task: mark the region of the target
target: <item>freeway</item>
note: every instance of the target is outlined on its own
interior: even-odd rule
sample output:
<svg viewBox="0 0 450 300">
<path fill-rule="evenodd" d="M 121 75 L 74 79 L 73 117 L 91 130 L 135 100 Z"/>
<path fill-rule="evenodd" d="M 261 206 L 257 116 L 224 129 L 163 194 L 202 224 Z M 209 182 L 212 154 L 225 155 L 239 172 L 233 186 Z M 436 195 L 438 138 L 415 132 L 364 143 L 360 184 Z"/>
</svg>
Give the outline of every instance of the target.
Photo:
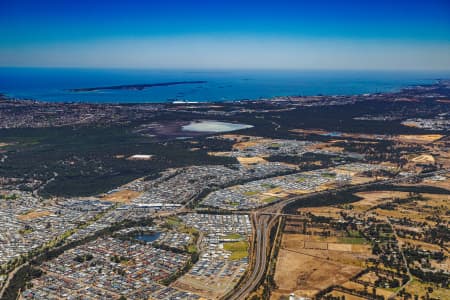
<svg viewBox="0 0 450 300">
<path fill-rule="evenodd" d="M 254 218 L 256 231 L 255 238 L 255 251 L 253 272 L 250 273 L 248 278 L 246 278 L 245 283 L 241 286 L 239 290 L 229 297 L 230 300 L 244 299 L 249 293 L 255 289 L 258 284 L 263 278 L 268 263 L 267 259 L 270 242 L 270 230 L 275 222 L 276 218 L 266 215 L 257 214 L 253 214 L 252 217 Z"/>
<path fill-rule="evenodd" d="M 239 285 L 233 292 L 228 294 L 225 298 L 230 300 L 241 299 L 246 299 L 251 292 L 256 289 L 259 284 L 264 277 L 268 263 L 268 259 L 267 250 L 271 248 L 270 241 L 270 232 L 277 219 L 284 214 L 282 212 L 287 205 L 297 201 L 320 195 L 344 191 L 354 190 L 367 187 L 398 183 L 415 178 L 419 178 L 428 177 L 445 173 L 450 171 L 449 168 L 437 171 L 419 175 L 415 174 L 410 176 L 372 182 L 326 190 L 298 196 L 286 199 L 280 201 L 256 210 L 251 213 L 254 222 L 256 234 L 254 236 L 254 250 L 255 254 L 250 262 L 251 271 L 247 274 L 243 284 Z"/>
</svg>

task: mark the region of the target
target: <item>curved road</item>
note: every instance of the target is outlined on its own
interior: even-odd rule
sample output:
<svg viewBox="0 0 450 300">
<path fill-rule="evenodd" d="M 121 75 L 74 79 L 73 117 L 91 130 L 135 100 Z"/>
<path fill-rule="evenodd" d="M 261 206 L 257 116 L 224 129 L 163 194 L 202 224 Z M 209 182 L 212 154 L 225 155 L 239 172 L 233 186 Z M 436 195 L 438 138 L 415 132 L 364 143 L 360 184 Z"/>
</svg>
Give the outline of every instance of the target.
<svg viewBox="0 0 450 300">
<path fill-rule="evenodd" d="M 276 219 L 270 216 L 266 215 L 254 215 L 255 219 L 256 235 L 255 242 L 256 248 L 255 246 L 256 253 L 254 257 L 254 264 L 253 271 L 242 286 L 232 295 L 227 299 L 233 300 L 244 299 L 251 291 L 255 289 L 258 284 L 263 277 L 265 273 L 267 262 L 267 252 L 270 240 L 268 240 L 271 227 Z"/>
</svg>

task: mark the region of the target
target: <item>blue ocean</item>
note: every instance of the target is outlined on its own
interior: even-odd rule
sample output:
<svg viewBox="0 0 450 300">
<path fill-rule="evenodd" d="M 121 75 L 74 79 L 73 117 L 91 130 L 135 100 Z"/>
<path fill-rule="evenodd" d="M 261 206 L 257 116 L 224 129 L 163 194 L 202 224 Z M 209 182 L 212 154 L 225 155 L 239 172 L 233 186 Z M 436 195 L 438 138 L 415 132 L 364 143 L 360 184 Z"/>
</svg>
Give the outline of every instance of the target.
<svg viewBox="0 0 450 300">
<path fill-rule="evenodd" d="M 396 72 L 366 71 L 250 71 L 239 70 L 201 71 L 177 70 L 145 70 L 103 69 L 0 68 L 0 93 L 5 94 L 10 97 L 52 102 L 126 103 L 141 103 L 170 102 L 178 100 L 206 102 L 270 98 L 277 96 L 300 95 L 345 95 L 395 91 L 410 85 L 432 83 L 437 79 L 450 78 L 450 72 Z M 181 81 L 207 81 L 203 83 L 162 86 L 155 86 L 141 90 L 124 89 L 118 90 L 104 90 L 75 92 L 70 89 L 124 85 L 147 84 L 154 84 Z"/>
</svg>

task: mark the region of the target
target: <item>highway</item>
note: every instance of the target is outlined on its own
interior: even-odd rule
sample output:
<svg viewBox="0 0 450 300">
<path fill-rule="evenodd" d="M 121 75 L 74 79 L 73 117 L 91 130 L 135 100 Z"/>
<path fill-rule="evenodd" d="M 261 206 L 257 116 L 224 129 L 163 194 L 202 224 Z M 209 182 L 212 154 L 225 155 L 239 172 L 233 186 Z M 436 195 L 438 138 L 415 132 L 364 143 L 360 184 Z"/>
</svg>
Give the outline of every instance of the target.
<svg viewBox="0 0 450 300">
<path fill-rule="evenodd" d="M 255 289 L 258 284 L 263 278 L 268 263 L 267 259 L 270 242 L 270 229 L 273 225 L 276 218 L 266 215 L 257 214 L 253 214 L 252 217 L 254 218 L 256 230 L 255 239 L 255 255 L 253 258 L 254 261 L 253 272 L 250 273 L 248 278 L 245 279 L 245 283 L 232 295 L 228 299 L 234 300 L 243 299 L 252 291 Z"/>
<path fill-rule="evenodd" d="M 448 172 L 450 170 L 445 169 L 424 174 L 385 180 L 348 186 L 316 192 L 308 194 L 297 196 L 277 202 L 271 205 L 256 210 L 250 213 L 255 226 L 254 243 L 255 246 L 253 250 L 255 254 L 249 264 L 250 272 L 242 282 L 233 292 L 228 294 L 225 299 L 235 300 L 240 299 L 246 299 L 251 292 L 255 290 L 265 275 L 268 262 L 268 250 L 271 249 L 270 238 L 270 233 L 271 229 L 280 216 L 284 215 L 282 212 L 287 205 L 300 200 L 304 200 L 311 197 L 332 193 L 380 185 L 399 183 L 412 178 L 423 177 L 428 177 Z"/>
</svg>

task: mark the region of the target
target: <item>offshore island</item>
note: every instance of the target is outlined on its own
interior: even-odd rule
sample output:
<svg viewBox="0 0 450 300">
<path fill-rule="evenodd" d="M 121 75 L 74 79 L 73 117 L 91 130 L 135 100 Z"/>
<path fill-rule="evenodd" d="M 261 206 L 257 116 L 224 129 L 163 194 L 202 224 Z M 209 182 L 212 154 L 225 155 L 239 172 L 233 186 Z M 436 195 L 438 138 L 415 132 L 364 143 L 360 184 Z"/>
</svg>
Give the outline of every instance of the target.
<svg viewBox="0 0 450 300">
<path fill-rule="evenodd" d="M 170 86 L 177 85 L 200 84 L 203 84 L 208 82 L 206 81 L 178 81 L 174 82 L 165 82 L 159 83 L 141 84 L 119 85 L 113 86 L 93 87 L 81 88 L 69 89 L 69 91 L 74 92 L 92 92 L 106 90 L 143 90 L 147 88 L 156 87 Z"/>
<path fill-rule="evenodd" d="M 0 299 L 375 299 L 447 299 L 449 294 L 450 195 L 450 81 L 441 80 L 431 84 L 408 87 L 396 92 L 341 96 L 291 96 L 234 102 L 119 104 L 53 103 L 0 97 Z M 112 89 L 141 89 L 164 85 L 200 84 L 204 81 L 173 82 L 73 89 L 74 93 Z"/>
</svg>

